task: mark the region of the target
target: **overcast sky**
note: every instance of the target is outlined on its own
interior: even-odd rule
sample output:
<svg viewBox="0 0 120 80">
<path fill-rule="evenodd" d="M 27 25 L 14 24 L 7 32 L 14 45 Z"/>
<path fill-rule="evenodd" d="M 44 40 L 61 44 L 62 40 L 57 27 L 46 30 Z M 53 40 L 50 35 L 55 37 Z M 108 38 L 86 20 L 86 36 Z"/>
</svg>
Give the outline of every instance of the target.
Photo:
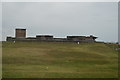
<svg viewBox="0 0 120 80">
<path fill-rule="evenodd" d="M 93 35 L 98 37 L 97 41 L 98 40 L 103 41 L 114 42 L 118 41 L 118 7 L 117 2 L 7 2 L 6 4 L 6 2 L 2 4 L 2 32 L 3 32 L 2 36 L 2 40 L 6 40 L 6 36 L 15 36 L 15 28 L 26 28 L 27 30 L 27 36 L 36 36 L 36 34 L 51 34 L 55 36 L 56 37 L 65 37 L 68 35 L 75 35 L 86 36 Z"/>
</svg>

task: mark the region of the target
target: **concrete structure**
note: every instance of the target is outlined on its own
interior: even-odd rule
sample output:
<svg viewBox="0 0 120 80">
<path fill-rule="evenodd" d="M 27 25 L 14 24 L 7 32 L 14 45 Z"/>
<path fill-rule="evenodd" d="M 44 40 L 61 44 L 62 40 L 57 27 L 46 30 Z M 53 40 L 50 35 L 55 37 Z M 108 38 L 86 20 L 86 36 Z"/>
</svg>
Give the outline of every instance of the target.
<svg viewBox="0 0 120 80">
<path fill-rule="evenodd" d="M 15 33 L 16 32 L 15 34 L 17 35 L 14 37 L 7 37 L 7 39 L 5 40 L 10 41 L 44 41 L 57 42 L 95 42 L 95 39 L 98 38 L 91 35 L 89 36 L 67 36 L 67 38 L 54 38 L 53 35 L 36 35 L 36 37 L 26 37 L 26 29 L 16 29 Z"/>
</svg>

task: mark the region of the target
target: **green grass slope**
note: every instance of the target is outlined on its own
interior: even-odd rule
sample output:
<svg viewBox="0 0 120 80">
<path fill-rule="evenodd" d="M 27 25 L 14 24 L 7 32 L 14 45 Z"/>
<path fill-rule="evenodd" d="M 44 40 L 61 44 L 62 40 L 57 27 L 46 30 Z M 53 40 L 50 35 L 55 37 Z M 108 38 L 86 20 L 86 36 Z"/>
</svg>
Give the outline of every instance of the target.
<svg viewBox="0 0 120 80">
<path fill-rule="evenodd" d="M 118 53 L 115 49 L 119 46 L 114 45 L 114 44 L 94 43 L 82 43 L 78 45 L 77 43 L 73 43 L 51 42 L 16 42 L 15 44 L 12 42 L 3 42 L 2 48 L 3 52 L 2 57 L 3 55 L 3 78 L 117 78 L 118 76 Z"/>
</svg>

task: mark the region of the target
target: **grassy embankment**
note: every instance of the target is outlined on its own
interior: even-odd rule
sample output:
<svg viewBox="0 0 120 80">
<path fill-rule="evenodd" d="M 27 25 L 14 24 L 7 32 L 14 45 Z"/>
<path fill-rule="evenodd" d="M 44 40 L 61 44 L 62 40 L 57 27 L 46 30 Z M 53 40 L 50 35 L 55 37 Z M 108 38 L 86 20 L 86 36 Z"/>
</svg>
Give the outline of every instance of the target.
<svg viewBox="0 0 120 80">
<path fill-rule="evenodd" d="M 83 43 L 79 44 L 79 45 L 75 43 L 71 43 L 43 42 L 16 42 L 15 44 L 12 42 L 3 42 L 2 49 L 3 47 L 3 78 L 114 78 L 118 77 L 117 72 L 118 74 L 118 52 L 114 49 L 118 46 L 112 44 L 94 43 Z"/>
</svg>

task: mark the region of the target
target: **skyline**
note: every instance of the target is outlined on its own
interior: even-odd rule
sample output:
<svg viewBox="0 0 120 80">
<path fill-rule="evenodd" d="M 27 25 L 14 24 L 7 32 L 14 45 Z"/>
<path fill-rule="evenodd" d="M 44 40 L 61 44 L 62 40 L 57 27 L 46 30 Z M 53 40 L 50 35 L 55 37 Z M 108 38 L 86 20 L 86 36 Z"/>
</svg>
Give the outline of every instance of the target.
<svg viewBox="0 0 120 80">
<path fill-rule="evenodd" d="M 113 2 L 112 3 L 106 2 L 108 3 L 102 2 L 104 3 L 86 2 L 88 3 L 82 2 L 75 3 L 73 2 L 69 3 L 69 2 L 64 3 L 62 2 L 50 2 L 52 3 L 46 2 L 47 3 L 41 2 L 37 3 L 33 2 L 32 3 L 26 2 L 27 3 L 23 2 L 19 3 L 17 2 L 11 3 L 13 2 L 9 3 L 3 3 L 2 7 L 4 8 L 2 10 L 3 14 L 2 18 L 3 17 L 2 21 L 3 25 L 3 30 L 2 28 L 3 33 L 2 40 L 5 40 L 6 36 L 15 36 L 14 33 L 15 33 L 14 30 L 16 28 L 23 28 L 27 29 L 27 36 L 34 36 L 38 34 L 51 34 L 56 36 L 54 37 L 64 37 L 67 35 L 71 35 L 84 36 L 93 35 L 98 37 L 97 41 L 113 42 L 117 42 L 118 40 L 118 23 L 117 18 L 118 20 L 118 14 L 117 10 L 118 8 L 117 3 Z"/>
</svg>

